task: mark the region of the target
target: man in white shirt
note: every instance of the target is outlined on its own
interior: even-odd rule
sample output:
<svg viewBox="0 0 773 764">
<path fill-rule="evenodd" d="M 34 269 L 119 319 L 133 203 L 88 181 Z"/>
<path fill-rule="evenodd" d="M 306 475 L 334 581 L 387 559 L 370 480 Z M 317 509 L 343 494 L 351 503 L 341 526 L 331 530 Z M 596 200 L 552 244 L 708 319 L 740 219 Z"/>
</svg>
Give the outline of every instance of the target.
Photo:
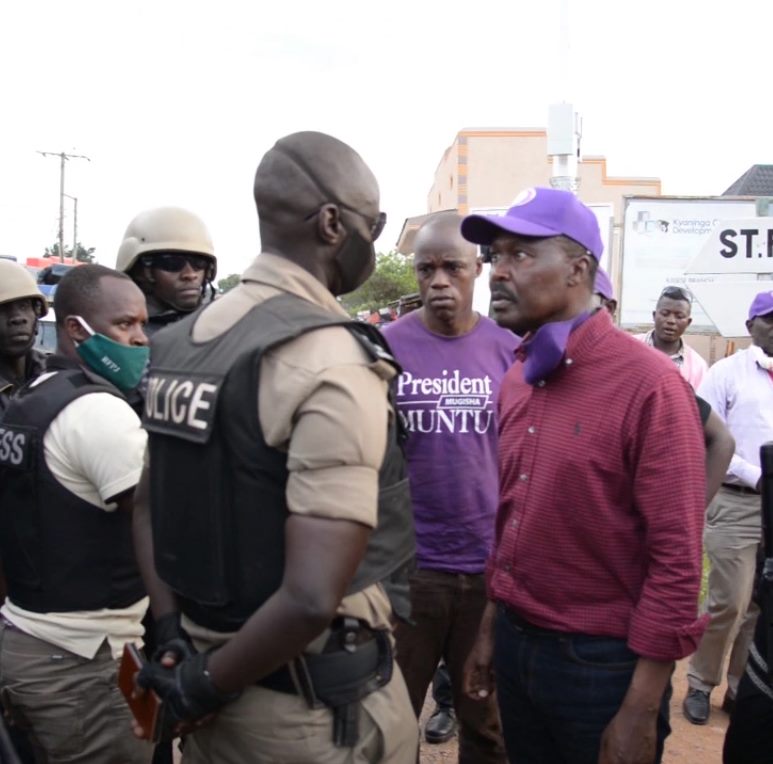
<svg viewBox="0 0 773 764">
<path fill-rule="evenodd" d="M 125 642 L 141 644 L 147 600 L 134 558 L 131 531 L 132 496 L 141 472 L 146 436 L 123 394 L 136 385 L 147 361 L 147 339 L 142 329 L 147 317 L 143 293 L 127 276 L 99 265 L 84 265 L 70 271 L 58 285 L 54 305 L 57 314 L 58 354 L 50 358 L 45 372 L 16 395 L 0 423 L 0 551 L 9 594 L 0 612 L 0 689 L 6 713 L 28 730 L 42 760 L 53 763 L 141 764 L 150 761 L 153 748 L 132 736 L 130 711 L 117 687 L 117 662 Z"/>
<path fill-rule="evenodd" d="M 706 607 L 710 622 L 697 651 L 691 659 L 688 674 L 689 690 L 683 706 L 685 717 L 694 724 L 705 724 L 709 719 L 711 690 L 721 682 L 724 659 L 729 649 L 728 688 L 722 706 L 725 711 L 732 711 L 739 680 L 744 670 L 759 608 L 751 600 L 757 554 L 761 534 L 760 469 L 760 446 L 773 439 L 773 290 L 757 294 L 752 304 L 746 326 L 754 342 L 750 347 L 716 363 L 709 370 L 698 392 L 723 419 L 735 440 L 736 448 L 722 486 L 708 510 L 704 540 L 711 567 Z"/>
</svg>

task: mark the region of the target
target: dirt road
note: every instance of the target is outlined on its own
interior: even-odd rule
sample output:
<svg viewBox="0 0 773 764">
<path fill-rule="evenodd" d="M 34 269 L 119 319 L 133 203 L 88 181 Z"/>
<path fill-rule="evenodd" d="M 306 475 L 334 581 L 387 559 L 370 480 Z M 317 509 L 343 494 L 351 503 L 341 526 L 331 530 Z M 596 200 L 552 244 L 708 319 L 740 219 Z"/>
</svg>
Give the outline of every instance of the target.
<svg viewBox="0 0 773 764">
<path fill-rule="evenodd" d="M 721 752 L 728 721 L 728 716 L 719 710 L 725 691 L 724 685 L 716 689 L 712 695 L 712 713 L 708 724 L 704 726 L 695 726 L 686 721 L 682 714 L 681 704 L 687 690 L 686 671 L 687 661 L 682 661 L 678 665 L 674 675 L 673 685 L 674 691 L 671 706 L 671 719 L 672 733 L 667 741 L 663 764 L 721 764 Z M 457 744 L 455 739 L 443 745 L 429 745 L 423 742 L 421 750 L 421 764 L 455 764 L 457 760 Z M 429 702 L 425 707 L 422 722 L 433 708 Z"/>
</svg>

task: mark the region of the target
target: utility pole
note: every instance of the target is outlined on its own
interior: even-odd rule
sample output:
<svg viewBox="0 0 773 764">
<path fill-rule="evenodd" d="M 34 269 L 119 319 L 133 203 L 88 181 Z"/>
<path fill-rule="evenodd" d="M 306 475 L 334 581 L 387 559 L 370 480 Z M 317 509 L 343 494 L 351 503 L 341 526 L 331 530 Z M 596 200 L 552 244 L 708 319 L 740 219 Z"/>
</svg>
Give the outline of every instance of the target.
<svg viewBox="0 0 773 764">
<path fill-rule="evenodd" d="M 44 156 L 55 156 L 60 158 L 60 195 L 58 236 L 59 254 L 60 262 L 63 262 L 64 258 L 63 239 L 64 241 L 64 199 L 65 193 L 64 191 L 65 161 L 74 158 L 79 158 L 91 161 L 89 157 L 82 155 L 68 154 L 65 152 L 53 152 L 37 151 Z"/>
<path fill-rule="evenodd" d="M 73 242 L 72 257 L 77 260 L 77 248 L 78 244 L 77 231 L 78 209 L 78 198 L 65 193 L 64 195 L 73 201 Z"/>
</svg>

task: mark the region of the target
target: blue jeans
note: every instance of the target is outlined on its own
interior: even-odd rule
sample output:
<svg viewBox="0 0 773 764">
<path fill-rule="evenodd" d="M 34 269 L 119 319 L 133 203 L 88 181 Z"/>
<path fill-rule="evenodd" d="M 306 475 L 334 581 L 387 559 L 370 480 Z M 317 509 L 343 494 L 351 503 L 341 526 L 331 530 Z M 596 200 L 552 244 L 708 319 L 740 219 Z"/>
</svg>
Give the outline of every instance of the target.
<svg viewBox="0 0 773 764">
<path fill-rule="evenodd" d="M 626 645 L 624 640 L 540 630 L 522 621 L 510 611 L 500 605 L 496 619 L 494 662 L 497 696 L 509 764 L 597 764 L 603 731 L 619 709 L 629 686 L 638 657 Z M 657 764 L 661 761 L 665 739 L 670 732 L 669 720 L 670 683 L 662 702 L 657 722 Z"/>
</svg>

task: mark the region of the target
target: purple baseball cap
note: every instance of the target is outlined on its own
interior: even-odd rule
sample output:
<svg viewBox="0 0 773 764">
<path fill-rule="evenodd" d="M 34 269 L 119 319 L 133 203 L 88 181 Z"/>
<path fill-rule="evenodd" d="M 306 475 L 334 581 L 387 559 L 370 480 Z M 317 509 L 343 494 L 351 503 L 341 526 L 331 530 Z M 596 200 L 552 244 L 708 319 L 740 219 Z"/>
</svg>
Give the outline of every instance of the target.
<svg viewBox="0 0 773 764">
<path fill-rule="evenodd" d="M 600 295 L 607 300 L 613 300 L 615 299 L 613 286 L 609 277 L 605 270 L 599 266 L 596 273 L 594 288 L 594 292 Z"/>
<path fill-rule="evenodd" d="M 749 310 L 748 319 L 751 320 L 757 317 L 766 315 L 773 312 L 773 291 L 765 291 L 757 294 L 752 303 Z"/>
<path fill-rule="evenodd" d="M 591 210 L 581 202 L 571 192 L 555 189 L 536 187 L 521 192 L 504 215 L 489 215 L 475 214 L 467 216 L 461 224 L 462 235 L 470 242 L 489 246 L 493 240 L 504 232 L 530 237 L 543 238 L 565 235 L 586 248 L 598 260 L 602 257 L 603 245 L 597 219 Z"/>
</svg>

